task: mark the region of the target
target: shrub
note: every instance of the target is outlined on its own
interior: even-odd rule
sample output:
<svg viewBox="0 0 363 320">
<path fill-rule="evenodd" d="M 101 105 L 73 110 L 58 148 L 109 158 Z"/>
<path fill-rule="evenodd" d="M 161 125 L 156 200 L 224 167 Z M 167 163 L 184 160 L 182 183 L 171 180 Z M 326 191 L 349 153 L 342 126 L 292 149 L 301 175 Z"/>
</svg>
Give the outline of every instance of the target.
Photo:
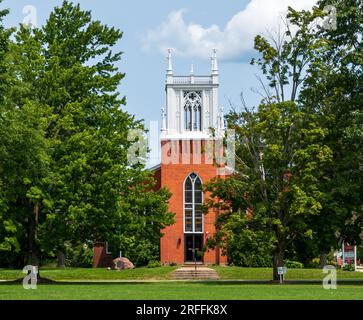
<svg viewBox="0 0 363 320">
<path fill-rule="evenodd" d="M 227 223 L 222 226 L 221 230 L 220 239 L 223 239 L 222 248 L 224 253 L 228 258 L 229 265 L 232 265 L 246 267 L 271 267 L 273 263 L 274 238 L 272 233 L 260 230 L 258 224 L 251 221 L 243 215 L 237 212 L 230 215 Z M 214 247 L 214 243 L 210 242 L 210 247 Z"/>
<path fill-rule="evenodd" d="M 257 231 L 245 230 L 239 230 L 239 234 L 235 234 L 227 239 L 226 238 L 227 246 L 226 251 L 228 258 L 229 264 L 232 265 L 246 267 L 272 267 L 273 263 L 273 258 L 272 254 L 273 248 L 273 244 L 270 240 L 270 236 L 265 233 Z"/>
<path fill-rule="evenodd" d="M 319 267 L 320 265 L 320 258 L 316 258 L 318 257 L 312 259 L 312 265 L 315 267 Z"/>
<path fill-rule="evenodd" d="M 147 264 L 147 268 L 156 268 L 161 267 L 161 263 L 158 261 L 151 261 Z"/>
<path fill-rule="evenodd" d="M 300 269 L 304 268 L 304 267 L 303 263 L 297 262 L 299 261 L 294 261 L 286 260 L 286 263 L 285 264 L 287 268 L 294 269 Z"/>
<path fill-rule="evenodd" d="M 256 254 L 249 252 L 228 252 L 228 257 L 231 262 L 228 264 L 232 266 L 253 267 L 272 267 L 273 263 L 272 255 L 264 254 L 259 255 L 258 253 Z"/>
<path fill-rule="evenodd" d="M 155 244 L 148 240 L 147 239 L 143 240 L 137 241 L 133 238 L 124 237 L 121 241 L 114 240 L 114 241 L 110 240 L 109 244 L 109 248 L 113 254 L 117 253 L 118 254 L 121 250 L 123 256 L 128 258 L 136 267 L 147 266 L 149 262 L 158 261 L 159 257 L 159 244 Z"/>
<path fill-rule="evenodd" d="M 67 247 L 65 253 L 66 257 L 65 262 L 66 266 L 70 267 L 74 267 L 87 268 L 92 266 L 93 255 L 93 251 L 90 247 L 85 244 L 83 244 L 73 247 Z"/>
<path fill-rule="evenodd" d="M 343 269 L 345 271 L 355 271 L 355 269 L 354 265 L 350 264 L 348 264 L 344 266 Z"/>
</svg>

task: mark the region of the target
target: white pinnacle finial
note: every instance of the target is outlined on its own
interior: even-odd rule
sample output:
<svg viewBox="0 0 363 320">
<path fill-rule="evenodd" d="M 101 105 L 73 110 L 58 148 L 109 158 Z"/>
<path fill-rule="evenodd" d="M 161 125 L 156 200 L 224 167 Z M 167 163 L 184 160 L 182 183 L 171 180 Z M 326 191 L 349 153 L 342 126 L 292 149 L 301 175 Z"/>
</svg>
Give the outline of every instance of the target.
<svg viewBox="0 0 363 320">
<path fill-rule="evenodd" d="M 166 108 L 162 108 L 161 111 L 162 118 L 162 122 L 161 131 L 166 131 L 166 116 L 167 116 L 166 112 Z"/>
<path fill-rule="evenodd" d="M 217 49 L 213 49 L 212 62 L 212 73 L 218 73 L 218 68 Z"/>
<path fill-rule="evenodd" d="M 170 76 L 173 72 L 172 64 L 172 60 L 171 49 L 168 49 L 168 58 L 167 56 L 168 63 L 167 74 L 170 74 Z"/>
<path fill-rule="evenodd" d="M 194 63 L 192 63 L 191 66 L 190 74 L 193 75 L 194 73 Z"/>
<path fill-rule="evenodd" d="M 220 127 L 219 125 L 220 130 L 224 131 L 225 130 L 224 117 L 224 108 L 222 107 L 220 107 L 219 116 L 219 121 Z"/>
</svg>

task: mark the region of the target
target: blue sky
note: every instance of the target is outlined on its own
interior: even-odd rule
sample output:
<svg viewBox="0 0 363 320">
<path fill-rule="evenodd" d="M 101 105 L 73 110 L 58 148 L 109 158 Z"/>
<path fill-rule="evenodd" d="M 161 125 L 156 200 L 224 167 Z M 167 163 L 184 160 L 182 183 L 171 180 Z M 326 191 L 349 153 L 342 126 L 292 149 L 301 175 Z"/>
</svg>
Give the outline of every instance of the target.
<svg viewBox="0 0 363 320">
<path fill-rule="evenodd" d="M 258 69 L 248 63 L 254 54 L 253 47 L 253 39 L 256 34 L 274 30 L 279 23 L 279 17 L 290 5 L 297 9 L 310 9 L 316 0 L 197 0 L 136 0 L 130 1 L 108 0 L 79 0 L 83 9 L 92 10 L 93 17 L 108 25 L 117 27 L 124 32 L 124 36 L 115 49 L 125 52 L 119 66 L 121 71 L 127 73 L 119 92 L 127 97 L 126 110 L 140 119 L 144 119 L 148 128 L 150 121 L 159 121 L 161 109 L 165 103 L 164 87 L 166 64 L 166 48 L 170 47 L 174 50 L 173 65 L 175 74 L 188 74 L 193 62 L 195 74 L 208 74 L 210 70 L 210 56 L 212 48 L 218 48 L 220 60 L 220 105 L 228 109 L 230 99 L 235 105 L 240 105 L 240 94 L 243 90 L 247 105 L 252 106 L 258 104 L 260 97 L 256 92 L 260 87 L 256 77 Z M 25 16 L 22 9 L 29 4 L 36 8 L 38 26 L 44 23 L 53 7 L 62 4 L 61 0 L 4 0 L 1 6 L 11 9 L 10 15 L 5 19 L 6 26 L 13 26 L 22 22 Z"/>
</svg>

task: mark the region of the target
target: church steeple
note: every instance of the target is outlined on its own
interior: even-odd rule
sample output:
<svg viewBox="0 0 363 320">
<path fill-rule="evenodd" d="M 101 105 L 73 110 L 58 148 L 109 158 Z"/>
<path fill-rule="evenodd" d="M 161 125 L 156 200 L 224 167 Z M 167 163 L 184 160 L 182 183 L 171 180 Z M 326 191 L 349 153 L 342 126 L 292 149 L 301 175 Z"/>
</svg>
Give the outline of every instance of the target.
<svg viewBox="0 0 363 320">
<path fill-rule="evenodd" d="M 160 141 L 161 149 L 161 164 L 153 169 L 158 188 L 167 188 L 172 195 L 168 205 L 169 211 L 175 213 L 175 224 L 167 227 L 163 231 L 164 236 L 160 239 L 160 261 L 169 265 L 172 261 L 180 264 L 199 261 L 208 264 L 218 264 L 227 262 L 227 258 L 221 255 L 221 250 L 217 248 L 209 250 L 201 256 L 195 254 L 196 250 L 202 250 L 209 236 L 213 237 L 216 233 L 215 222 L 218 217 L 218 210 L 209 210 L 208 215 L 204 215 L 201 206 L 205 200 L 209 200 L 209 195 L 203 192 L 202 184 L 216 177 L 224 178 L 226 174 L 224 159 L 224 149 L 222 139 L 225 131 L 223 110 L 219 104 L 219 89 L 217 53 L 214 49 L 211 56 L 212 66 L 205 75 L 200 75 L 192 62 L 190 69 L 185 70 L 185 75 L 178 75 L 172 67 L 171 51 L 169 49 L 167 53 L 166 80 L 166 100 L 162 110 L 161 137 Z"/>
<path fill-rule="evenodd" d="M 217 134 L 222 132 L 224 128 L 221 122 L 221 111 L 219 105 L 218 89 L 219 90 L 218 72 L 217 50 L 213 50 L 211 59 L 212 61 L 211 75 L 197 75 L 194 71 L 194 64 L 191 65 L 189 75 L 175 75 L 172 66 L 171 50 L 169 48 L 167 57 L 166 90 L 166 105 L 162 113 L 162 139 L 207 139 L 211 138 L 211 128 L 215 130 Z"/>
</svg>

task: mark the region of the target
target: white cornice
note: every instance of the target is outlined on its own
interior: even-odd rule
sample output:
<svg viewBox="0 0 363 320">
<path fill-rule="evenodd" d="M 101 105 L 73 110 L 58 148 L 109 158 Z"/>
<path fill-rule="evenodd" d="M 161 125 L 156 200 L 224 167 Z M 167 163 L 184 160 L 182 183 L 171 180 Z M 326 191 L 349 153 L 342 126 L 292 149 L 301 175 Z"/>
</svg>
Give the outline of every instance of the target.
<svg viewBox="0 0 363 320">
<path fill-rule="evenodd" d="M 149 168 L 146 169 L 150 171 L 155 171 L 161 168 L 161 163 L 158 164 L 153 166 Z"/>
<path fill-rule="evenodd" d="M 224 132 L 221 132 L 215 134 L 217 135 L 213 137 L 212 135 L 204 132 L 190 132 L 176 133 L 172 133 L 162 132 L 161 135 L 161 140 L 207 140 L 220 139 L 224 137 Z"/>
</svg>

